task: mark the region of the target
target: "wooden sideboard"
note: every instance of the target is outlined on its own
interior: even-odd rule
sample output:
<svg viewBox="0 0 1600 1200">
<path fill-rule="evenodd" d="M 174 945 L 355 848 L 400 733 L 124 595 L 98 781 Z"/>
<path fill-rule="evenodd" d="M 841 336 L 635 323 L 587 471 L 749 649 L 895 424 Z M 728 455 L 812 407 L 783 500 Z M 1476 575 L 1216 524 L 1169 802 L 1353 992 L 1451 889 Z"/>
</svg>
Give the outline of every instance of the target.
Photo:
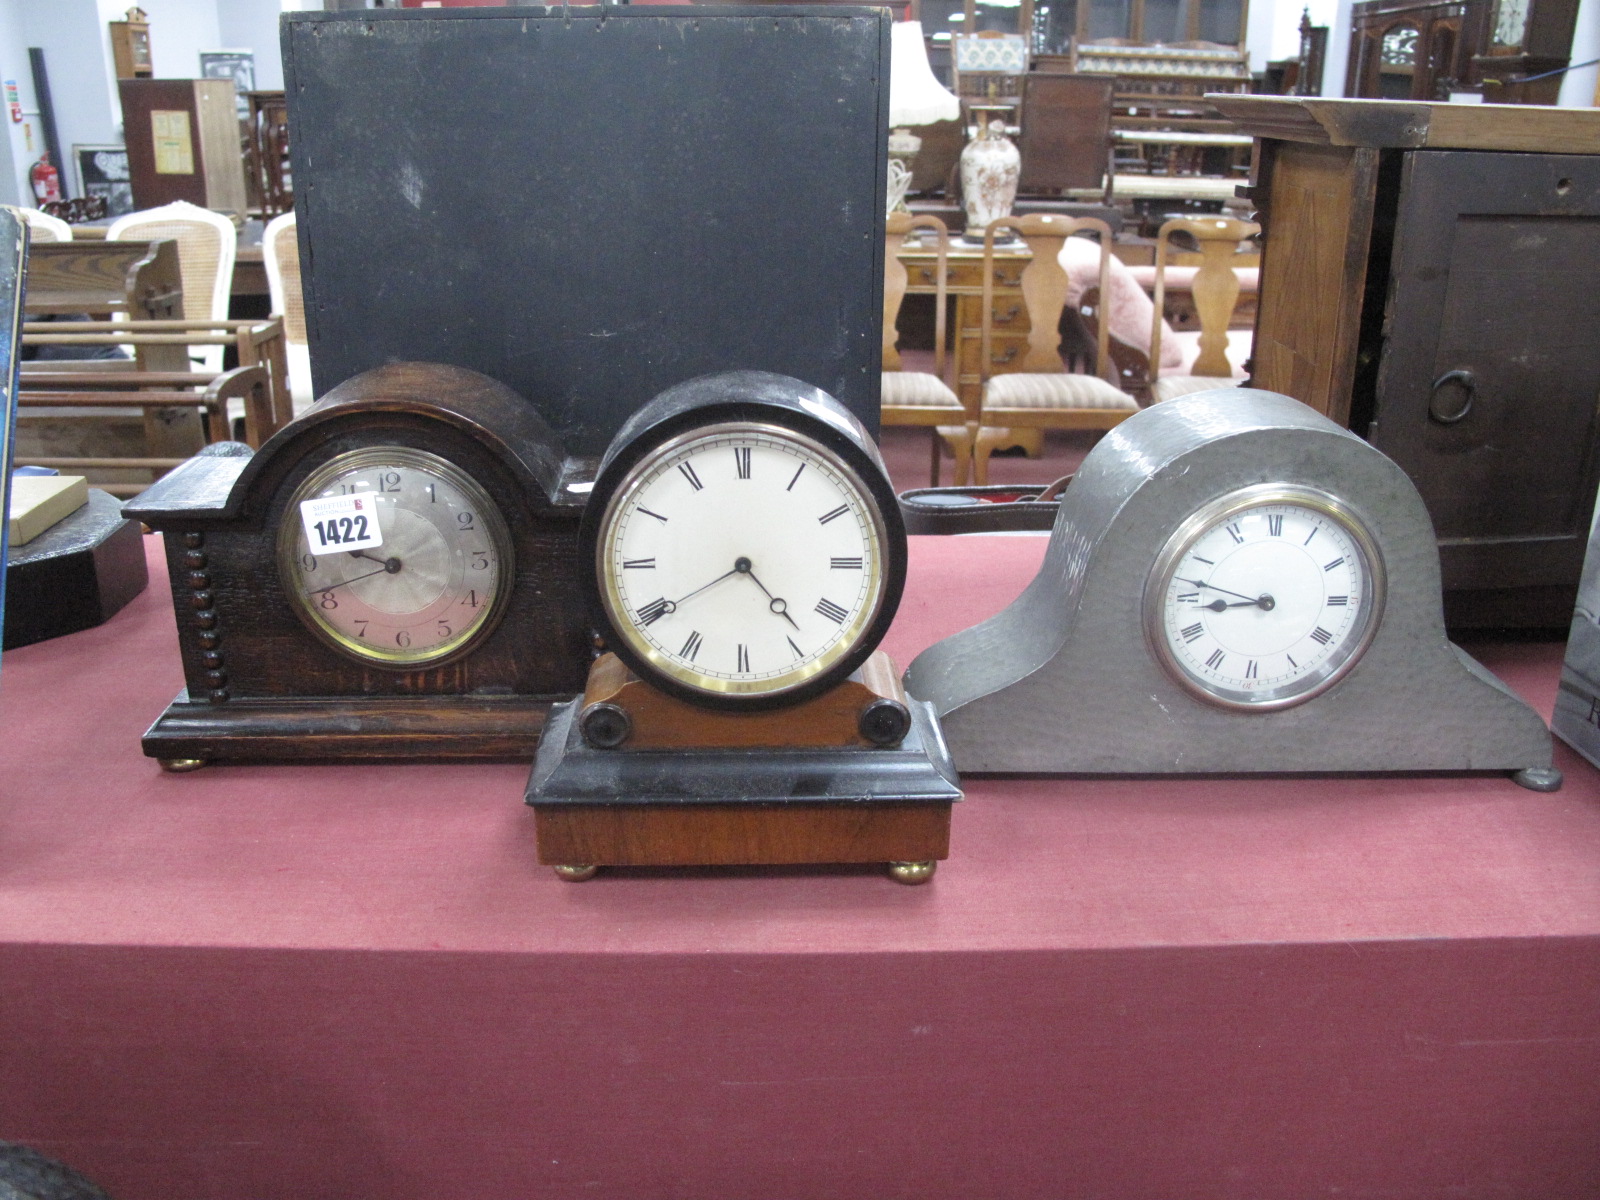
<svg viewBox="0 0 1600 1200">
<path fill-rule="evenodd" d="M 1440 542 L 1447 619 L 1456 627 L 1564 627 L 1570 621 L 1600 475 L 1600 191 L 1600 111 L 1513 105 L 1452 105 L 1401 101 L 1213 96 L 1218 108 L 1259 140 L 1252 194 L 1266 229 L 1254 350 L 1254 385 L 1296 397 L 1367 438 L 1407 470 L 1428 505 Z"/>
</svg>

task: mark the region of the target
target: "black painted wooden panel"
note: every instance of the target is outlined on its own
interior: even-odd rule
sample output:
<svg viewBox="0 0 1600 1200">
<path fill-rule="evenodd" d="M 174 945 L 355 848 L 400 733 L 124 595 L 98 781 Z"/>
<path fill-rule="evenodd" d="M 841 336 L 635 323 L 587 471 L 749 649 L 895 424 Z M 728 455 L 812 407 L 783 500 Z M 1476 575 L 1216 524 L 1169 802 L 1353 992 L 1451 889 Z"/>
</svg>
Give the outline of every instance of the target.
<svg viewBox="0 0 1600 1200">
<path fill-rule="evenodd" d="M 1421 151 L 1406 155 L 1392 263 L 1392 276 L 1371 441 L 1404 468 L 1423 494 L 1438 534 L 1446 589 L 1500 589 L 1539 586 L 1576 587 L 1600 475 L 1600 193 L 1600 156 Z M 1435 391 L 1434 382 L 1455 371 L 1470 372 L 1472 385 L 1452 380 Z"/>
<path fill-rule="evenodd" d="M 877 433 L 889 21 L 881 9 L 606 7 L 296 13 L 285 16 L 283 35 L 297 207 L 313 371 L 319 393 L 361 370 L 395 360 L 444 361 L 498 378 L 532 402 L 574 454 L 599 454 L 629 414 L 666 387 L 708 371 L 749 367 L 792 375 L 831 392 Z"/>
</svg>

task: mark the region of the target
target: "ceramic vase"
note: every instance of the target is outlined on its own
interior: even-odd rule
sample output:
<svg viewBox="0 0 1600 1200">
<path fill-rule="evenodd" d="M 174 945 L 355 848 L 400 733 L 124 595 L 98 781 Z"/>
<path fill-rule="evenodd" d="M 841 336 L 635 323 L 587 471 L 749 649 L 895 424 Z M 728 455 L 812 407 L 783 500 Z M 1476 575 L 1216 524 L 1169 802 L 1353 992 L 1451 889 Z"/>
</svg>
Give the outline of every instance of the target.
<svg viewBox="0 0 1600 1200">
<path fill-rule="evenodd" d="M 1010 111 L 1007 107 L 972 106 L 977 119 L 977 134 L 963 150 L 959 161 L 966 220 L 966 239 L 981 240 L 983 232 L 992 221 L 1010 215 L 1016 195 L 1020 170 L 1020 152 L 1007 136 L 1004 118 Z"/>
</svg>

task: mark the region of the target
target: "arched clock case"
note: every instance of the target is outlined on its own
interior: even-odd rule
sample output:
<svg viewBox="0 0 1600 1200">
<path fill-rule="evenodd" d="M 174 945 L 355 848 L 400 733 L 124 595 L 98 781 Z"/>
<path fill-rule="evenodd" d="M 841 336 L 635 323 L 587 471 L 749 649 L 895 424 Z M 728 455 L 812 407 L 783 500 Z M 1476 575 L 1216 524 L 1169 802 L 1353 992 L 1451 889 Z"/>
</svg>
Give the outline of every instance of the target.
<svg viewBox="0 0 1600 1200">
<path fill-rule="evenodd" d="M 579 583 L 575 533 L 586 495 L 562 474 L 572 469 L 542 418 L 508 388 L 472 371 L 433 364 L 395 364 L 364 373 L 338 387 L 254 453 L 228 442 L 192 459 L 123 507 L 164 536 L 186 687 L 143 737 L 144 752 L 176 770 L 222 760 L 531 757 L 551 703 L 581 690 L 592 654 Z"/>
</svg>

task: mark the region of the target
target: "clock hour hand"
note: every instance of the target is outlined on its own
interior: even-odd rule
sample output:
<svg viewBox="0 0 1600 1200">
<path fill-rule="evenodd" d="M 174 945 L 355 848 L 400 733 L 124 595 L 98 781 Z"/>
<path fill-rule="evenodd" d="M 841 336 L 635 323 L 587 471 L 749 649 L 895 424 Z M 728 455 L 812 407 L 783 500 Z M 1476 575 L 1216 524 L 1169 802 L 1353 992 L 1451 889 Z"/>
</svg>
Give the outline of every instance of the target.
<svg viewBox="0 0 1600 1200">
<path fill-rule="evenodd" d="M 799 627 L 787 610 L 787 603 L 784 599 L 775 597 L 760 581 L 754 574 L 749 559 L 741 558 L 736 562 L 735 569 L 747 575 L 763 592 L 769 598 L 769 607 L 772 612 L 785 618 L 797 631 Z"/>
<path fill-rule="evenodd" d="M 1208 609 L 1214 612 L 1220 612 L 1230 609 L 1246 607 L 1258 607 L 1269 611 L 1276 605 L 1273 597 L 1265 594 L 1257 600 L 1249 601 L 1228 602 L 1219 598 L 1200 607 Z"/>
</svg>

